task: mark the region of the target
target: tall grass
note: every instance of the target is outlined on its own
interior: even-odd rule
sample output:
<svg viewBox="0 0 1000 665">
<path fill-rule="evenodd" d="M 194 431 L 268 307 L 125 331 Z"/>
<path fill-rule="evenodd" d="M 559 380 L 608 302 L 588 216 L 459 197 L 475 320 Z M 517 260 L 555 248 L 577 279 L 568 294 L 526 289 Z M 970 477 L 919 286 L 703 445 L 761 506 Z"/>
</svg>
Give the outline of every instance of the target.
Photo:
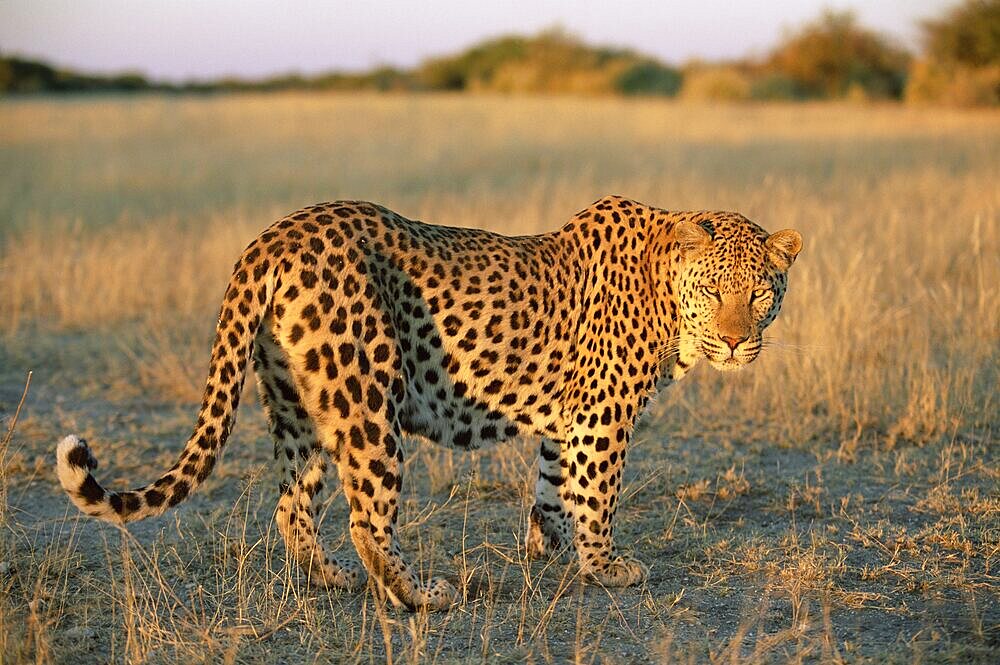
<svg viewBox="0 0 1000 665">
<path fill-rule="evenodd" d="M 769 347 L 755 367 L 734 377 L 699 371 L 686 386 L 667 394 L 651 420 L 675 431 L 803 444 L 822 438 L 846 454 L 864 441 L 926 440 L 946 433 L 995 425 L 1000 303 L 1000 116 L 989 112 L 925 111 L 892 107 L 814 106 L 693 107 L 656 101 L 291 95 L 231 98 L 24 102 L 0 105 L 0 207 L 1 331 L 10 347 L 26 355 L 68 332 L 95 331 L 118 339 L 107 347 L 143 364 L 117 363 L 117 372 L 139 372 L 139 383 L 170 398 L 195 399 L 216 307 L 234 258 L 255 233 L 278 215 L 311 202 L 342 197 L 367 197 L 424 220 L 528 234 L 553 229 L 600 194 L 619 193 L 670 209 L 735 208 L 769 228 L 798 227 L 807 238 L 781 318 L 771 331 Z"/>
</svg>

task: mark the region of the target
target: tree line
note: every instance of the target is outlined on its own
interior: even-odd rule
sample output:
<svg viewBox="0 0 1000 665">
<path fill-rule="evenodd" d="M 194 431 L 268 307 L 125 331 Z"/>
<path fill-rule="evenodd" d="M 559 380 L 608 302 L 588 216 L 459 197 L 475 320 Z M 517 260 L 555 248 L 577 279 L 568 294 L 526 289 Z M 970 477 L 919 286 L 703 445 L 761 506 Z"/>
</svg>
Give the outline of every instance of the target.
<svg viewBox="0 0 1000 665">
<path fill-rule="evenodd" d="M 175 93 L 301 90 L 359 91 L 436 91 L 557 94 L 561 93 L 677 96 L 698 100 L 803 100 L 824 99 L 904 100 L 915 103 L 944 103 L 958 105 L 1000 105 L 1000 0 L 964 0 L 940 16 L 921 22 L 922 46 L 920 54 L 911 54 L 887 37 L 860 24 L 851 12 L 826 11 L 817 19 L 789 33 L 765 57 L 713 63 L 691 62 L 677 68 L 629 49 L 594 47 L 557 29 L 529 37 L 508 36 L 490 40 L 453 55 L 430 59 L 411 69 L 381 67 L 362 73 L 331 72 L 312 76 L 293 74 L 253 80 L 235 78 L 177 83 L 150 80 L 139 72 L 100 77 L 59 68 L 43 62 L 12 56 L 0 56 L 0 93 L 114 92 L 158 91 Z"/>
</svg>

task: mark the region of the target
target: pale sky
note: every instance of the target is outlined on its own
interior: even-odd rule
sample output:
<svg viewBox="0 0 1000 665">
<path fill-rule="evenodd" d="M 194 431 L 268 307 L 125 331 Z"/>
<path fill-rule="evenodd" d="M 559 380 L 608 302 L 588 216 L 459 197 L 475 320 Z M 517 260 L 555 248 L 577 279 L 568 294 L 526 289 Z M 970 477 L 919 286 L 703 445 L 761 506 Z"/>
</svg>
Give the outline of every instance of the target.
<svg viewBox="0 0 1000 665">
<path fill-rule="evenodd" d="M 941 14 L 957 0 L 666 0 L 641 2 L 636 0 L 509 0 L 505 2 L 478 2 L 474 0 L 390 0 L 346 1 L 297 0 L 266 2 L 259 0 L 0 0 L 0 52 L 43 58 L 63 66 L 99 73 L 136 69 L 157 79 L 211 78 L 229 74 L 250 77 L 295 71 L 309 74 L 332 69 L 359 70 L 382 64 L 410 67 L 428 56 L 452 53 L 488 37 L 512 33 L 531 34 L 557 25 L 593 44 L 632 48 L 676 65 L 695 57 L 710 60 L 765 53 L 785 31 L 818 17 L 823 8 L 853 9 L 862 23 L 886 34 L 913 50 L 918 46 L 917 20 Z"/>
</svg>

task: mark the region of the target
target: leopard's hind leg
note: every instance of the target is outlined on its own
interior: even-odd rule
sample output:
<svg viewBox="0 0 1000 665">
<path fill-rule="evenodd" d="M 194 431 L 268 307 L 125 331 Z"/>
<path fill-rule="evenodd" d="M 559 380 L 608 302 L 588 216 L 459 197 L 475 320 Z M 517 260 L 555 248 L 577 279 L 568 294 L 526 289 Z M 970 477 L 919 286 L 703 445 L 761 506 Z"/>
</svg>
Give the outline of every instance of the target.
<svg viewBox="0 0 1000 665">
<path fill-rule="evenodd" d="M 532 558 L 539 558 L 549 555 L 555 555 L 567 560 L 572 553 L 571 549 L 575 531 L 571 508 L 565 497 L 568 469 L 561 453 L 561 442 L 548 438 L 543 438 L 540 443 L 538 462 L 538 475 L 535 488 L 535 501 L 530 511 L 527 537 L 526 542 L 528 555 Z"/>
<path fill-rule="evenodd" d="M 269 326 L 266 321 L 256 338 L 253 357 L 261 401 L 265 411 L 274 445 L 274 456 L 279 469 L 279 497 L 276 520 L 288 551 L 310 576 L 311 581 L 324 585 L 345 588 L 359 588 L 365 584 L 366 576 L 363 567 L 353 558 L 330 555 L 319 540 L 315 518 L 329 484 L 327 455 L 318 441 L 313 422 L 303 407 L 284 352 L 275 341 Z"/>
<path fill-rule="evenodd" d="M 397 415 L 404 396 L 404 378 L 391 376 L 403 366 L 399 348 L 374 316 L 368 315 L 371 337 L 385 340 L 368 352 L 353 335 L 350 326 L 339 336 L 296 337 L 297 342 L 280 332 L 276 336 L 287 350 L 290 366 L 306 410 L 310 414 L 316 435 L 331 458 L 337 465 L 345 497 L 350 508 L 350 534 L 353 544 L 378 592 L 396 605 L 410 608 L 445 609 L 455 601 L 456 591 L 448 581 L 439 577 L 424 583 L 403 557 L 397 526 L 403 470 L 401 435 Z"/>
</svg>

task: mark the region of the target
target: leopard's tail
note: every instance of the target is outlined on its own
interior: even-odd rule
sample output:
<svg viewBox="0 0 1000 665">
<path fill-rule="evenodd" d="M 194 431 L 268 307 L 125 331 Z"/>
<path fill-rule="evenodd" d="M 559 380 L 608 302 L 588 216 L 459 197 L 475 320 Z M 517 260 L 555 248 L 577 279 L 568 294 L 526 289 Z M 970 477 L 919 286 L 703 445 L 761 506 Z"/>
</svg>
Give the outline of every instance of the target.
<svg viewBox="0 0 1000 665">
<path fill-rule="evenodd" d="M 150 485 L 126 491 L 106 490 L 90 473 L 98 465 L 85 440 L 71 435 L 61 440 L 57 448 L 57 472 L 61 484 L 77 507 L 88 515 L 119 524 L 159 515 L 182 501 L 208 477 L 215 466 L 235 422 L 235 416 L 256 333 L 271 305 L 277 273 L 260 237 L 246 249 L 236 265 L 222 305 L 213 348 L 204 396 L 193 433 L 187 441 L 177 462 Z"/>
</svg>

